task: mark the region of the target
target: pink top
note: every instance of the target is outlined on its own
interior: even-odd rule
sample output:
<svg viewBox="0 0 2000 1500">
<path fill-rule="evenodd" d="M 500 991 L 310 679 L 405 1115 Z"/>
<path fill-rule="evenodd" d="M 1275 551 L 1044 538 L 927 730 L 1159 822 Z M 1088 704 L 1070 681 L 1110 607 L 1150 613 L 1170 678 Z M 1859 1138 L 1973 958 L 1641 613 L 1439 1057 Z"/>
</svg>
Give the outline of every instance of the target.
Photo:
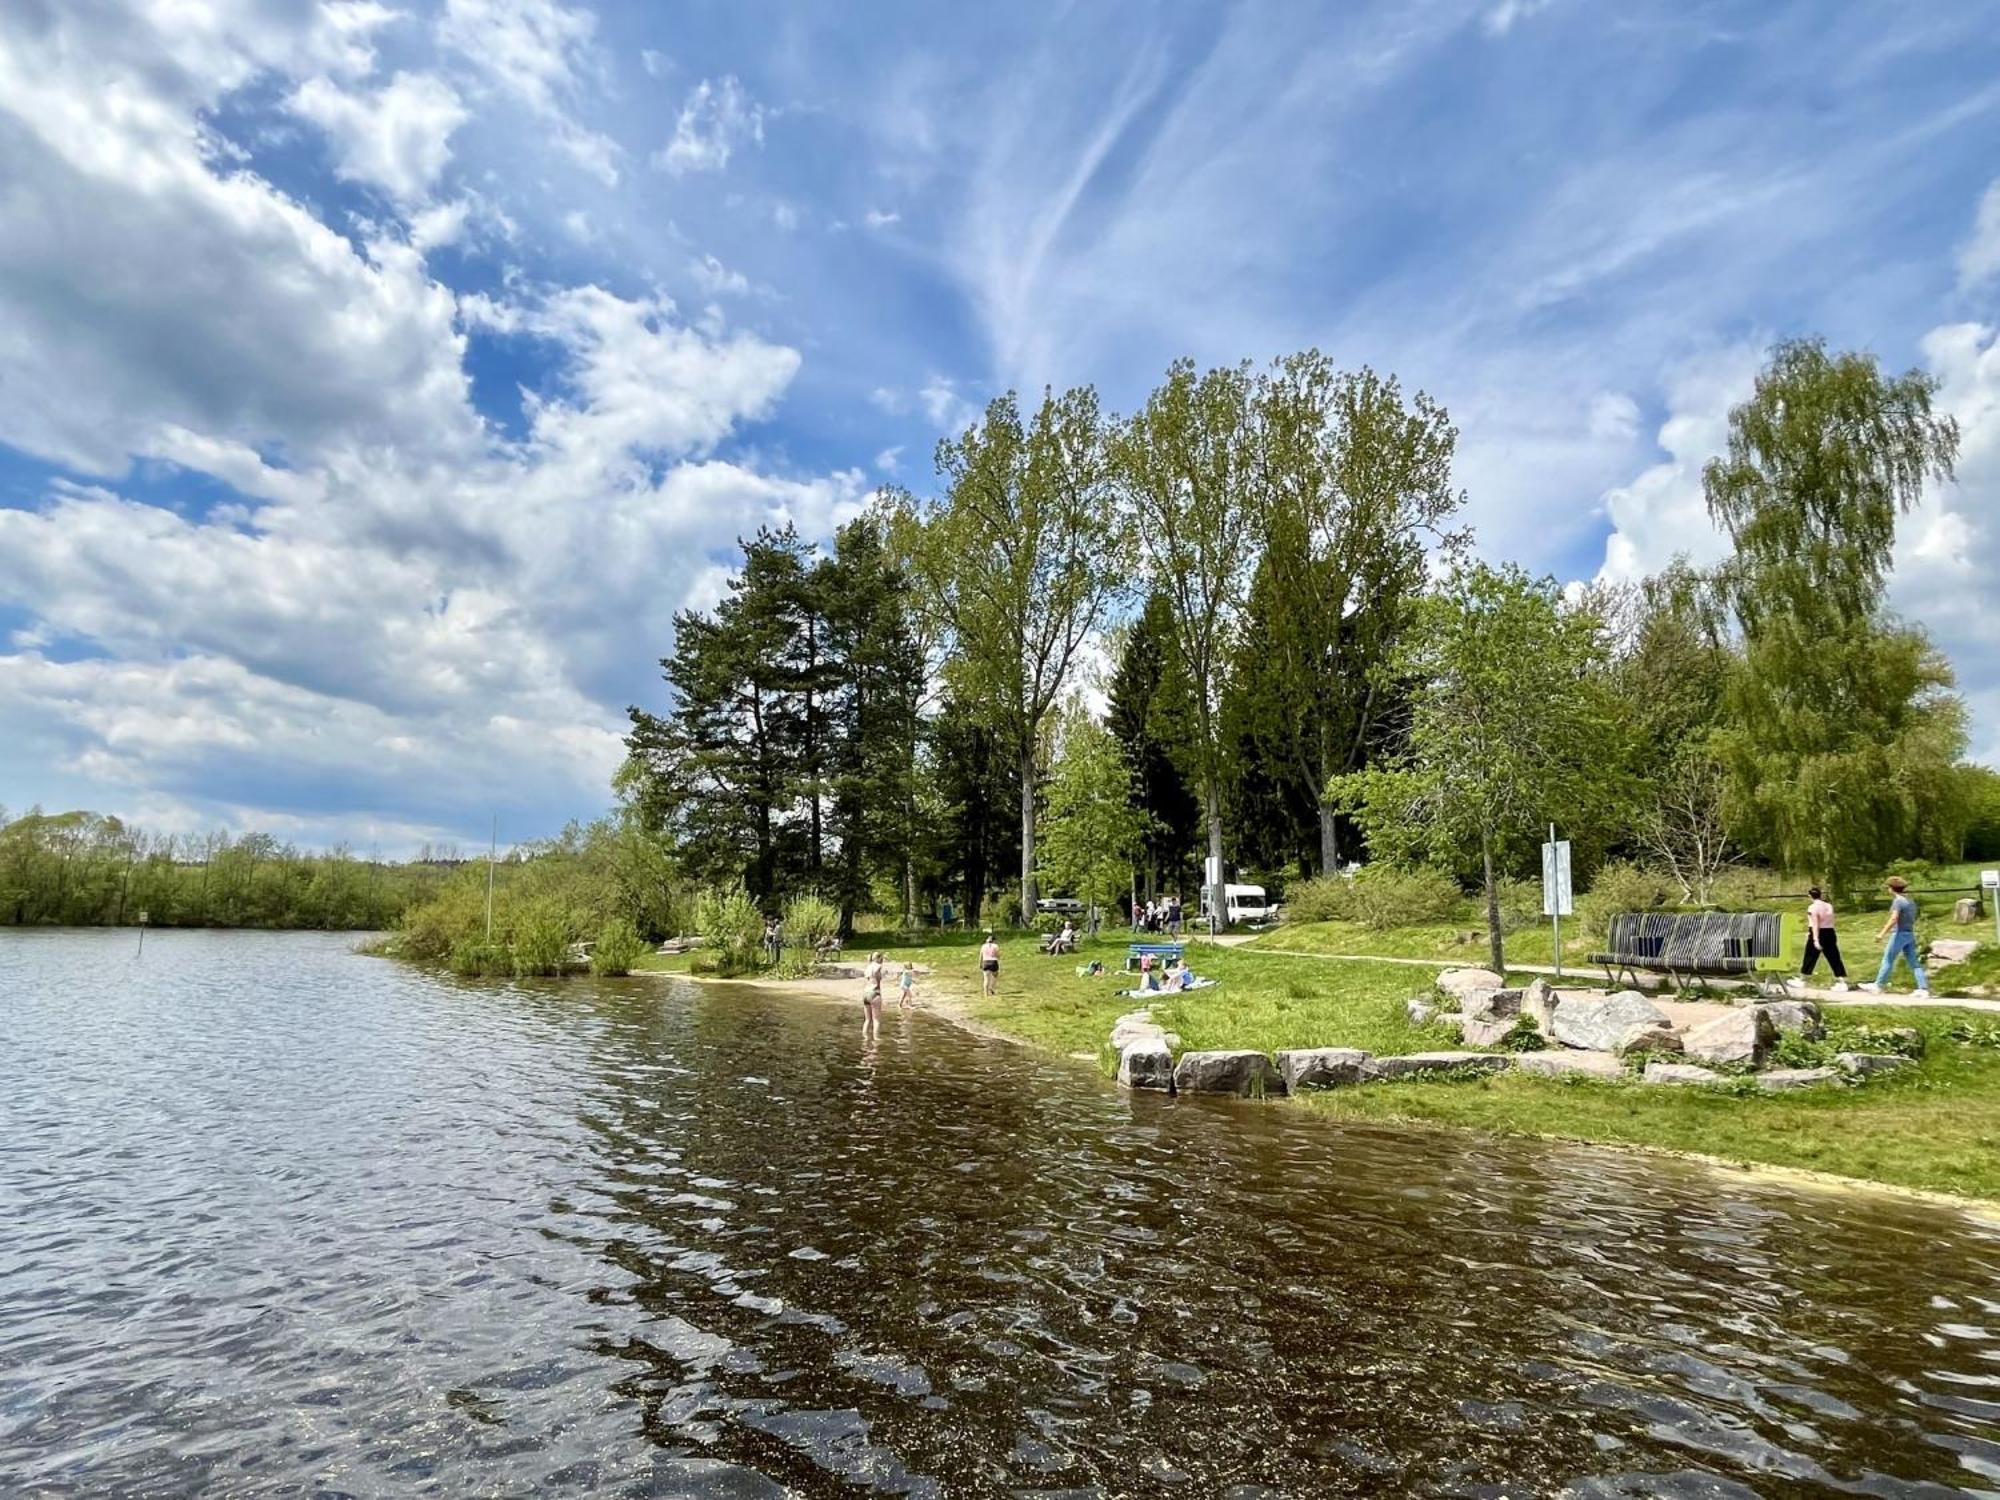
<svg viewBox="0 0 2000 1500">
<path fill-rule="evenodd" d="M 1834 925 L 1834 909 L 1830 903 L 1822 899 L 1810 903 L 1808 909 L 1809 924 L 1814 931 L 1824 931 L 1832 929 Z"/>
<path fill-rule="evenodd" d="M 1000 951 L 997 942 L 989 941 L 982 946 L 980 953 L 982 961 L 997 961 L 1000 955 Z"/>
</svg>

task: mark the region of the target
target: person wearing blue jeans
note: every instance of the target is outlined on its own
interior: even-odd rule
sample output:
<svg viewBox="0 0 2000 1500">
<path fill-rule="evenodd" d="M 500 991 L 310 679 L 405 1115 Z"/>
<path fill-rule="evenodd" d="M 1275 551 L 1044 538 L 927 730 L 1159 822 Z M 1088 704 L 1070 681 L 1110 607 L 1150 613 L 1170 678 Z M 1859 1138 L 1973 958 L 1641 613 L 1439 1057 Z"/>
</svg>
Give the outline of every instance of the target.
<svg viewBox="0 0 2000 1500">
<path fill-rule="evenodd" d="M 1916 981 L 1915 998 L 1929 998 L 1928 981 L 1920 960 L 1915 931 L 1917 908 L 1915 901 L 1907 894 L 1907 883 L 1902 877 L 1891 877 L 1887 883 L 1892 895 L 1890 915 L 1879 936 L 1888 939 L 1875 982 L 1860 987 L 1866 992 L 1877 993 L 1888 980 L 1898 957 L 1906 958 Z"/>
</svg>

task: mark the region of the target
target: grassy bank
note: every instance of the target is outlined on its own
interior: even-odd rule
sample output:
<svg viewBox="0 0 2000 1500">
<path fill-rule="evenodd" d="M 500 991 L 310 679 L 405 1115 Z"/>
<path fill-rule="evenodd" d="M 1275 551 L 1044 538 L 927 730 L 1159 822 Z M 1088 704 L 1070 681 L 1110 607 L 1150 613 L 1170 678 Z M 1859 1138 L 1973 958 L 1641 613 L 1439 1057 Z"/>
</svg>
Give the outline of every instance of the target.
<svg viewBox="0 0 2000 1500">
<path fill-rule="evenodd" d="M 2000 1202 L 2000 1047 L 1968 1045 L 1950 1038 L 1955 1022 L 1994 1032 L 1995 1017 L 1973 1013 L 1872 1008 L 1839 1011 L 1837 1025 L 1918 1026 L 1928 1037 L 1921 1065 L 1858 1087 L 1753 1095 L 1505 1075 L 1480 1081 L 1388 1083 L 1306 1096 L 1301 1106 L 1336 1117 L 1443 1124 L 1495 1132 L 1692 1152 L 1738 1162 L 1813 1171 Z M 1293 958 L 1253 945 L 1230 949 L 1191 947 L 1197 971 L 1222 981 L 1215 989 L 1153 998 L 1149 1008 L 1189 1048 L 1357 1046 L 1383 1055 L 1455 1046 L 1450 1032 L 1408 1026 L 1402 1001 L 1426 988 L 1429 976 L 1406 965 Z M 1078 977 L 1077 966 L 1095 956 L 1115 971 L 1124 953 L 1124 934 L 1087 946 L 1080 958 L 1045 957 L 1027 936 L 1004 939 L 1001 992 L 990 999 L 979 993 L 975 936 L 930 934 L 916 940 L 884 934 L 879 940 L 893 965 L 909 959 L 933 969 L 920 985 L 919 1000 L 951 1009 L 984 1026 L 1052 1051 L 1101 1059 L 1112 1020 L 1141 1002 L 1119 994 L 1129 979 Z M 654 958 L 657 968 L 686 967 L 683 960 Z"/>
</svg>

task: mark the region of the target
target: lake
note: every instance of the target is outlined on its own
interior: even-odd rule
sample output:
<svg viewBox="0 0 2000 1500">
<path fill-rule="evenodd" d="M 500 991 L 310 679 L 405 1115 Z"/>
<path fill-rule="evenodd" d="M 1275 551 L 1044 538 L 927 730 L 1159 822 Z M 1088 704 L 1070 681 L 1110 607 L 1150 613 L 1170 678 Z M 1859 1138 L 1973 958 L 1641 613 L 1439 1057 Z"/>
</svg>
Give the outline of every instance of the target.
<svg viewBox="0 0 2000 1500">
<path fill-rule="evenodd" d="M 2000 1231 L 1946 1209 L 1875 1195 L 1757 1183 L 1643 1155 L 1326 1122 L 1288 1105 L 1123 1096 L 1090 1070 L 891 1011 L 878 1046 L 862 1043 L 859 1008 L 660 979 L 465 983 L 356 955 L 343 935 L 166 932 L 0 930 L 0 1494 L 40 1495 L 1015 1495 L 1910 1496 L 2000 1493 Z"/>
</svg>

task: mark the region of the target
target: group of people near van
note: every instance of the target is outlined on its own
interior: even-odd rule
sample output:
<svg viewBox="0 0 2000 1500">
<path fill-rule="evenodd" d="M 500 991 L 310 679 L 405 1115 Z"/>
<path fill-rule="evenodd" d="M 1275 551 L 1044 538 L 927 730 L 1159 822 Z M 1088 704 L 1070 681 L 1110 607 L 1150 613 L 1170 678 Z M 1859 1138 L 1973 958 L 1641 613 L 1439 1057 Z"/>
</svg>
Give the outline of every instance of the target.
<svg viewBox="0 0 2000 1500">
<path fill-rule="evenodd" d="M 1889 914 L 1877 937 L 1886 941 L 1875 981 L 1858 986 L 1863 993 L 1877 993 L 1888 982 L 1899 958 L 1908 964 L 1916 983 L 1915 998 L 1929 998 L 1928 979 L 1923 967 L 1916 937 L 1917 903 L 1908 893 L 1908 883 L 1899 875 L 1886 881 L 1892 898 Z M 1806 942 L 1801 975 L 1790 983 L 1801 989 L 1813 975 L 1822 956 L 1834 977 L 1833 992 L 1845 992 L 1850 988 L 1836 930 L 1834 909 L 1820 886 L 1813 886 L 1808 893 L 1809 902 L 1806 913 Z"/>
<path fill-rule="evenodd" d="M 1150 899 L 1142 903 L 1134 902 L 1132 908 L 1132 924 L 1135 931 L 1162 933 L 1178 936 L 1182 929 L 1184 917 L 1182 903 L 1179 895 L 1169 895 L 1159 900 Z"/>
</svg>

